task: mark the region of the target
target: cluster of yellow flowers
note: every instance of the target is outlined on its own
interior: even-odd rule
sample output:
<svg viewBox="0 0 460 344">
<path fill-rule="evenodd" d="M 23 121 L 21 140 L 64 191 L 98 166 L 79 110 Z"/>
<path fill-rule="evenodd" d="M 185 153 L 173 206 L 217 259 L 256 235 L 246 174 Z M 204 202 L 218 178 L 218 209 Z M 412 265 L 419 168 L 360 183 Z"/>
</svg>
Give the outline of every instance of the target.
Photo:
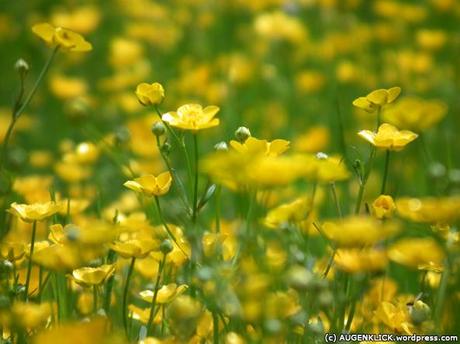
<svg viewBox="0 0 460 344">
<path fill-rule="evenodd" d="M 371 5 L 359 0 L 331 1 L 234 0 L 218 5 L 205 0 L 169 5 L 147 0 L 105 5 L 128 17 L 123 34 L 108 42 L 108 70 L 94 84 L 62 74 L 85 61 L 84 53 L 100 57 L 98 44 L 91 45 L 79 32 L 90 36 L 105 18 L 96 5 L 83 6 L 74 12 L 54 11 L 50 22 L 33 25 L 32 30 L 52 51 L 30 91 L 25 80 L 30 67 L 23 61 L 16 64 L 22 88 L 0 135 L 0 343 L 136 343 L 140 344 L 219 343 L 322 343 L 325 333 L 386 333 L 411 334 L 454 333 L 459 326 L 460 207 L 458 161 L 452 148 L 434 161 L 426 142 L 434 142 L 431 131 L 448 113 L 446 102 L 428 97 L 405 96 L 407 84 L 410 93 L 423 93 L 452 71 L 447 68 L 428 73 L 434 60 L 451 38 L 442 31 L 416 27 L 429 16 L 428 10 L 460 16 L 460 5 L 451 0 L 432 0 L 423 5 L 392 0 L 374 0 Z M 17 150 L 17 138 L 26 147 L 34 146 L 20 136 L 34 127 L 26 111 L 46 106 L 47 97 L 34 96 L 47 79 L 51 96 L 61 99 L 71 130 L 59 121 L 45 130 L 53 149 L 31 148 L 25 164 Z M 225 51 L 219 57 L 203 48 L 203 63 L 195 56 L 176 58 L 174 49 L 189 41 L 201 42 L 200 33 L 227 29 L 212 13 L 226 13 L 248 43 L 247 51 Z M 377 63 L 357 48 L 377 44 L 397 45 L 407 33 L 406 23 L 414 25 L 416 47 L 383 52 Z M 345 31 L 326 30 L 321 38 L 303 22 L 324 17 L 339 24 L 342 12 L 351 17 Z M 322 122 L 287 114 L 313 111 L 336 112 L 329 127 Z M 333 77 L 336 90 L 355 85 L 342 94 L 353 97 L 345 105 L 338 94 L 335 111 L 328 83 Z M 364 6 L 380 19 L 373 23 L 354 24 Z M 371 72 L 374 63 L 394 66 L 398 72 Z M 176 76 L 155 83 L 157 66 Z M 391 27 L 382 22 L 398 16 L 402 25 Z M 315 63 L 334 66 L 329 73 L 313 67 Z M 342 112 L 355 115 L 356 122 L 345 123 Z M 285 106 L 271 95 L 279 94 L 293 104 Z M 146 58 L 148 44 L 156 54 L 153 62 Z M 233 30 L 228 42 L 214 42 L 215 46 L 233 44 Z M 297 94 L 312 100 L 301 106 Z M 378 84 L 405 86 L 376 89 Z M 356 98 L 362 89 L 375 90 Z M 4 20 L 0 14 L 0 38 Z M 97 108 L 101 116 L 90 115 Z M 192 24 L 198 31 L 186 30 Z"/>
</svg>

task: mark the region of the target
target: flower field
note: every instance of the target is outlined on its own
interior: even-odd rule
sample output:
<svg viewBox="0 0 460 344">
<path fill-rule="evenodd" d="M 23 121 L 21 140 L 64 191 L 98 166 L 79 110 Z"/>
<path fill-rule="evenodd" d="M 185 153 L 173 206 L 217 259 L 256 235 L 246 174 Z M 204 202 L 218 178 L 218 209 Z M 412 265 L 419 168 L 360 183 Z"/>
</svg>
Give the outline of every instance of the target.
<svg viewBox="0 0 460 344">
<path fill-rule="evenodd" d="M 439 340 L 457 342 L 460 328 L 460 2 L 453 0 L 81 0 L 31 0 L 0 2 L 0 226 L 0 343 L 58 344 L 303 343 L 341 342 L 339 335 L 357 334 L 404 335 L 420 342 Z M 357 336 L 349 342 L 370 343 Z"/>
</svg>

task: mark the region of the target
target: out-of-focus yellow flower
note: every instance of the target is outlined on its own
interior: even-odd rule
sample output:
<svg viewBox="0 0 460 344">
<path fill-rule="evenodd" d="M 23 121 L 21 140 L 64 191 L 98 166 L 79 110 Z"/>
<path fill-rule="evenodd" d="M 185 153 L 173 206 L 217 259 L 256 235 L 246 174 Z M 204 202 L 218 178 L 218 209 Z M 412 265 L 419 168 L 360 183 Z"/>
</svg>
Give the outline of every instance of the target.
<svg viewBox="0 0 460 344">
<path fill-rule="evenodd" d="M 69 77 L 62 75 L 55 75 L 49 80 L 50 88 L 53 94 L 57 97 L 61 99 L 66 100 L 76 98 L 85 95 L 87 91 L 88 87 L 87 83 L 83 79 L 79 78 L 75 78 Z"/>
<path fill-rule="evenodd" d="M 397 128 L 392 125 L 387 123 L 383 123 L 378 129 L 377 133 L 367 130 L 363 130 L 358 133 L 358 135 L 370 143 L 375 147 L 395 151 L 399 151 L 403 149 L 406 145 L 416 139 L 418 135 L 410 131 L 406 130 L 399 131 Z"/>
<path fill-rule="evenodd" d="M 421 29 L 416 34 L 416 40 L 418 45 L 425 49 L 433 51 L 441 49 L 445 45 L 447 41 L 448 37 L 445 31 L 441 30 L 435 30 Z"/>
<path fill-rule="evenodd" d="M 372 206 L 373 214 L 379 219 L 383 219 L 390 218 L 392 217 L 395 210 L 396 210 L 396 206 L 392 197 L 388 195 L 380 195 L 377 199 L 376 198 L 372 204 Z"/>
<path fill-rule="evenodd" d="M 375 312 L 375 317 L 392 331 L 399 333 L 412 334 L 414 327 L 411 322 L 406 304 L 399 302 L 394 303 L 387 301 L 382 301 Z"/>
<path fill-rule="evenodd" d="M 25 245 L 22 243 L 3 241 L 0 245 L 0 257 L 6 260 L 8 260 L 12 262 L 19 260 L 24 257 L 25 251 Z"/>
<path fill-rule="evenodd" d="M 386 121 L 400 128 L 406 128 L 413 131 L 421 132 L 433 127 L 435 125 L 447 114 L 447 105 L 441 101 L 437 100 L 427 100 L 414 97 L 405 97 L 393 105 L 384 110 L 383 117 Z"/>
<path fill-rule="evenodd" d="M 62 343 L 64 337 L 67 344 L 79 344 L 83 343 L 88 344 L 98 344 L 119 343 L 119 340 L 113 337 L 108 334 L 109 322 L 106 317 L 96 317 L 87 322 L 66 323 L 41 332 L 34 336 L 33 344 L 57 344 Z"/>
<path fill-rule="evenodd" d="M 77 162 L 83 164 L 89 164 L 93 163 L 98 159 L 100 152 L 99 148 L 93 143 L 91 142 L 81 142 L 83 143 L 79 143 L 75 149 L 75 157 Z"/>
<path fill-rule="evenodd" d="M 138 239 L 132 239 L 124 241 L 117 241 L 111 245 L 110 244 L 111 249 L 118 253 L 121 256 L 125 258 L 133 258 L 131 257 L 140 258 L 144 258 L 152 251 L 158 247 L 158 243 L 152 239 L 146 238 L 140 238 Z"/>
<path fill-rule="evenodd" d="M 100 21 L 100 12 L 98 8 L 94 6 L 88 5 L 90 6 L 83 6 L 79 7 L 72 11 L 56 11 L 52 16 L 52 23 L 57 26 L 68 28 L 68 29 L 83 33 L 85 34 L 94 31 L 98 25 Z"/>
<path fill-rule="evenodd" d="M 179 286 L 175 283 L 171 283 L 163 286 L 158 290 L 156 301 L 157 304 L 166 304 L 171 302 L 177 297 L 183 293 L 188 289 L 188 286 L 184 284 Z M 143 300 L 150 303 L 153 301 L 154 291 L 150 290 L 145 290 L 141 292 L 140 291 L 140 295 Z"/>
<path fill-rule="evenodd" d="M 60 205 L 55 202 L 37 203 L 31 205 L 23 204 L 19 204 L 15 202 L 11 204 L 9 211 L 12 214 L 18 217 L 22 220 L 26 222 L 42 221 L 52 216 L 57 213 L 60 209 Z"/>
<path fill-rule="evenodd" d="M 285 152 L 289 147 L 290 142 L 286 140 L 280 139 L 276 139 L 270 142 L 266 140 L 261 140 L 251 136 L 243 143 L 233 140 L 230 141 L 230 146 L 238 152 L 251 155 L 255 155 L 259 154 L 269 156 L 277 156 Z"/>
<path fill-rule="evenodd" d="M 128 181 L 123 184 L 126 187 L 136 192 L 142 193 L 148 196 L 160 196 L 164 195 L 169 191 L 172 181 L 172 177 L 169 171 L 161 173 L 157 176 L 151 175 L 145 175 L 140 177 L 133 180 Z"/>
<path fill-rule="evenodd" d="M 433 238 L 406 238 L 398 241 L 390 246 L 388 250 L 388 256 L 391 260 L 403 265 L 414 268 L 419 268 L 431 265 L 442 265 L 445 256 L 444 252 L 438 243 Z"/>
<path fill-rule="evenodd" d="M 56 173 L 59 177 L 65 181 L 70 183 L 74 183 L 79 182 L 86 179 L 90 177 L 91 173 L 90 169 L 75 162 L 67 162 L 61 161 L 56 163 L 54 167 Z"/>
<path fill-rule="evenodd" d="M 401 87 L 394 87 L 389 89 L 380 89 L 373 91 L 366 96 L 357 98 L 353 101 L 353 105 L 368 112 L 374 112 L 378 108 L 391 103 L 398 97 L 401 92 Z"/>
<path fill-rule="evenodd" d="M 77 269 L 72 272 L 72 276 L 75 281 L 79 284 L 86 286 L 91 286 L 98 285 L 103 283 L 114 273 L 115 269 L 115 264 L 106 264 L 95 268 L 89 267 L 85 267 Z"/>
<path fill-rule="evenodd" d="M 86 52 L 92 50 L 92 45 L 88 42 L 80 35 L 70 30 L 59 27 L 55 27 L 47 23 L 40 23 L 42 24 L 37 24 L 32 27 L 32 31 L 38 36 L 42 39 L 48 44 L 52 46 L 58 46 L 66 50 L 74 52 Z"/>
<path fill-rule="evenodd" d="M 278 228 L 283 225 L 294 224 L 304 220 L 307 218 L 312 208 L 311 199 L 304 197 L 300 197 L 289 203 L 281 205 L 269 211 L 266 216 L 263 222 L 267 227 L 272 228 Z"/>
<path fill-rule="evenodd" d="M 385 251 L 380 250 L 376 249 L 364 249 L 354 248 L 352 249 L 341 249 L 337 250 L 334 260 L 335 263 L 339 269 L 352 273 L 379 271 L 384 270 L 388 262 L 388 260 Z"/>
<path fill-rule="evenodd" d="M 311 128 L 306 132 L 296 137 L 293 143 L 293 149 L 297 151 L 309 153 L 315 153 L 320 151 L 324 151 L 327 147 L 329 143 L 330 139 L 330 135 L 329 131 L 326 127 L 320 126 L 316 126 Z"/>
<path fill-rule="evenodd" d="M 167 318 L 170 328 L 174 335 L 176 335 L 180 342 L 184 342 L 191 337 L 194 333 L 198 324 L 199 318 L 203 310 L 203 306 L 198 301 L 187 295 L 180 295 L 172 301 L 167 310 Z"/>
<path fill-rule="evenodd" d="M 450 224 L 460 218 L 460 197 L 456 196 L 451 197 L 435 198 L 431 197 L 421 198 L 401 198 L 396 201 L 396 207 L 399 215 L 404 218 L 414 222 L 436 224 Z"/>
<path fill-rule="evenodd" d="M 51 315 L 51 305 L 48 303 L 35 304 L 31 303 L 15 302 L 12 307 L 11 310 L 12 321 L 14 325 L 27 329 L 34 329 L 40 326 L 45 324 Z"/>
<path fill-rule="evenodd" d="M 196 131 L 213 127 L 218 126 L 220 122 L 219 119 L 215 118 L 214 117 L 220 109 L 216 106 L 208 106 L 204 108 L 198 104 L 187 104 L 178 108 L 176 112 L 170 112 L 163 114 L 162 119 L 169 124 L 174 127 L 186 130 Z"/>
<path fill-rule="evenodd" d="M 142 83 L 138 85 L 135 92 L 138 99 L 141 104 L 145 106 L 156 105 L 160 105 L 163 101 L 165 96 L 165 92 L 163 86 L 159 83 L 155 83 L 150 84 L 146 83 Z"/>
<path fill-rule="evenodd" d="M 273 40 L 285 40 L 292 43 L 298 43 L 305 42 L 307 35 L 307 31 L 300 20 L 294 16 L 290 16 L 283 12 L 279 11 L 277 11 L 270 13 L 263 13 L 256 17 L 254 24 L 255 31 L 262 37 Z"/>
<path fill-rule="evenodd" d="M 356 247 L 372 245 L 393 235 L 398 231 L 398 226 L 394 223 L 382 223 L 371 217 L 361 216 L 352 216 L 340 220 L 327 222 L 323 224 L 322 229 L 327 237 L 341 247 Z"/>
<path fill-rule="evenodd" d="M 74 269 L 82 265 L 82 260 L 80 256 L 80 253 L 76 247 L 71 247 L 67 245 L 59 245 L 55 244 L 35 251 L 33 257 L 33 261 L 34 263 L 47 269 L 47 270 L 65 272 Z"/>
</svg>

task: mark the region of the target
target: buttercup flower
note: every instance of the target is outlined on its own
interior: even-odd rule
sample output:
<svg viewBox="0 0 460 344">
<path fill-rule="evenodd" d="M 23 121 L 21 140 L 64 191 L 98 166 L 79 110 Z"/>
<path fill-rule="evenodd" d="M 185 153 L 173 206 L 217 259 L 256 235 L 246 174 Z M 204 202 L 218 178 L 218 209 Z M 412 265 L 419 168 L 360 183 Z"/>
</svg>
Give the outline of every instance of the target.
<svg viewBox="0 0 460 344">
<path fill-rule="evenodd" d="M 95 268 L 89 267 L 85 267 L 77 269 L 72 272 L 72 276 L 76 282 L 80 284 L 85 286 L 89 286 L 98 285 L 105 282 L 115 271 L 115 267 L 114 263 L 109 265 L 103 265 Z"/>
<path fill-rule="evenodd" d="M 358 135 L 376 147 L 394 151 L 399 151 L 403 149 L 406 145 L 416 139 L 418 135 L 410 131 L 406 130 L 399 131 L 397 128 L 390 124 L 384 123 L 378 129 L 377 133 L 367 130 L 363 130 L 358 133 Z"/>
<path fill-rule="evenodd" d="M 252 137 L 247 138 L 243 143 L 233 140 L 230 141 L 230 146 L 235 150 L 240 153 L 256 154 L 260 154 L 268 156 L 277 156 L 285 152 L 289 147 L 290 142 L 286 140 L 280 139 L 276 139 L 270 142 L 266 140 L 262 140 L 251 136 Z"/>
<path fill-rule="evenodd" d="M 388 250 L 388 257 L 393 261 L 406 266 L 416 268 L 420 268 L 432 265 L 441 265 L 445 255 L 438 243 L 433 238 L 406 238 L 398 241 L 392 245 Z"/>
<path fill-rule="evenodd" d="M 157 82 L 150 84 L 146 83 L 142 83 L 138 85 L 135 92 L 138 99 L 141 104 L 145 106 L 162 104 L 165 96 L 165 92 L 163 86 Z"/>
<path fill-rule="evenodd" d="M 161 196 L 165 194 L 169 191 L 172 181 L 172 177 L 170 172 L 164 172 L 156 176 L 152 175 L 148 175 L 142 176 L 133 180 L 128 181 L 123 184 L 126 187 L 132 190 L 137 192 L 142 193 L 148 196 Z"/>
<path fill-rule="evenodd" d="M 21 204 L 15 202 L 11 204 L 9 211 L 12 214 L 18 217 L 23 221 L 28 222 L 41 221 L 52 216 L 57 213 L 60 209 L 60 205 L 54 202 L 36 203 L 31 205 Z"/>
<path fill-rule="evenodd" d="M 162 119 L 166 122 L 170 124 L 171 126 L 186 130 L 196 131 L 213 127 L 218 126 L 220 122 L 219 119 L 215 118 L 214 117 L 220 109 L 216 106 L 208 106 L 203 109 L 202 105 L 196 104 L 187 104 L 178 108 L 177 112 L 170 112 L 163 114 Z"/>
<path fill-rule="evenodd" d="M 180 295 L 185 292 L 188 288 L 188 286 L 183 284 L 178 286 L 179 285 L 172 283 L 167 285 L 162 286 L 158 291 L 156 302 L 158 304 L 165 304 L 171 302 L 176 297 Z M 154 291 L 150 290 L 145 290 L 141 292 L 140 291 L 140 295 L 143 300 L 150 303 L 153 301 Z"/>
<path fill-rule="evenodd" d="M 396 205 L 395 204 L 392 197 L 388 195 L 381 195 L 372 203 L 372 207 L 374 215 L 379 219 L 383 219 L 392 217 L 393 214 L 396 209 Z"/>
<path fill-rule="evenodd" d="M 138 258 L 143 258 L 147 256 L 150 252 L 158 246 L 156 242 L 150 239 L 144 238 L 142 239 L 133 239 L 125 241 L 118 241 L 111 245 L 111 248 L 121 256 L 125 258 L 129 258 L 133 257 Z"/>
<path fill-rule="evenodd" d="M 379 89 L 372 92 L 367 95 L 368 96 L 358 98 L 353 101 L 353 105 L 368 112 L 374 112 L 378 108 L 391 103 L 398 97 L 401 92 L 401 87 L 393 87 L 389 89 Z"/>
<path fill-rule="evenodd" d="M 70 30 L 59 27 L 55 27 L 47 23 L 41 23 L 33 26 L 32 31 L 43 40 L 47 43 L 52 46 L 58 46 L 66 50 L 74 52 L 86 52 L 92 50 L 92 45 L 88 42 L 80 35 Z"/>
</svg>

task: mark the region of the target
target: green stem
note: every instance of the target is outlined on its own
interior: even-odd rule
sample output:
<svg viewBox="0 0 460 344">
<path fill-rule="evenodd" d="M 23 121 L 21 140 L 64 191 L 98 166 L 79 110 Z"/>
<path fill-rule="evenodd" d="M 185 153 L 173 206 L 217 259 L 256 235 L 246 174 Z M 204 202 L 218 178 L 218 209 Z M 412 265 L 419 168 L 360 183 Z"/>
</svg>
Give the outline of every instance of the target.
<svg viewBox="0 0 460 344">
<path fill-rule="evenodd" d="M 214 344 L 218 344 L 219 342 L 219 326 L 218 315 L 216 311 L 214 311 L 212 312 L 213 322 L 213 342 Z"/>
<path fill-rule="evenodd" d="M 135 257 L 132 257 L 128 272 L 126 279 L 123 295 L 123 312 L 122 316 L 123 320 L 123 324 L 125 331 L 126 336 L 129 340 L 128 325 L 128 309 L 127 305 L 128 293 L 130 282 L 131 277 L 133 272 L 136 259 Z"/>
<path fill-rule="evenodd" d="M 368 160 L 366 165 L 366 169 L 364 174 L 361 180 L 360 181 L 360 186 L 356 205 L 355 210 L 355 214 L 359 214 L 364 193 L 364 190 L 371 171 L 374 157 L 375 157 L 376 149 L 374 146 L 372 146 Z"/>
<path fill-rule="evenodd" d="M 106 312 L 106 314 L 109 314 L 111 302 L 111 298 L 114 281 L 114 276 L 112 275 L 108 280 L 106 285 L 104 301 L 104 305 L 103 306 Z M 107 258 L 107 264 L 112 264 L 114 263 L 116 259 L 116 255 L 115 251 L 111 250 L 109 250 Z"/>
<path fill-rule="evenodd" d="M 442 313 L 444 306 L 447 290 L 449 276 L 450 272 L 449 261 L 447 260 L 444 265 L 444 270 L 441 279 L 437 294 L 436 301 L 434 316 L 436 329 L 438 333 L 442 333 L 441 329 Z"/>
<path fill-rule="evenodd" d="M 161 209 L 160 202 L 158 196 L 154 196 L 155 202 L 155 203 L 160 220 L 162 223 L 169 236 L 174 242 L 186 257 L 188 258 L 188 254 L 185 251 L 181 246 L 170 229 L 168 225 L 163 216 L 162 210 Z"/>
<path fill-rule="evenodd" d="M 184 206 L 185 206 L 188 211 L 190 210 L 189 205 L 187 201 L 187 196 L 182 182 L 175 170 L 173 169 L 169 160 L 165 153 L 163 152 L 161 148 L 161 144 L 159 136 L 156 136 L 156 141 L 158 149 L 166 166 L 168 170 L 171 174 L 173 178 L 174 182 L 173 185 L 178 188 L 180 198 Z"/>
<path fill-rule="evenodd" d="M 382 195 L 385 194 L 385 190 L 388 176 L 389 165 L 390 159 L 390 150 L 386 150 L 385 162 L 383 179 L 382 183 L 381 192 Z"/>
<path fill-rule="evenodd" d="M 4 166 L 6 155 L 8 148 L 9 141 L 13 132 L 15 124 L 22 114 L 32 99 L 36 92 L 40 84 L 47 72 L 57 52 L 58 52 L 59 46 L 56 46 L 49 57 L 41 71 L 33 87 L 24 101 L 24 103 L 14 111 L 13 110 L 12 119 L 6 133 L 3 141 L 2 152 L 0 156 L 0 169 Z"/>
<path fill-rule="evenodd" d="M 98 309 L 98 296 L 97 285 L 94 285 L 93 288 L 93 310 L 94 314 L 96 314 Z"/>
<path fill-rule="evenodd" d="M 338 200 L 337 192 L 335 184 L 335 182 L 333 182 L 330 184 L 333 197 L 333 200 L 336 206 L 337 212 L 340 218 L 342 218 L 342 213 L 340 204 Z"/>
<path fill-rule="evenodd" d="M 25 301 L 27 302 L 29 298 L 28 294 L 32 267 L 32 261 L 34 249 L 35 240 L 36 232 L 37 221 L 34 221 L 32 227 L 31 245 L 30 250 L 28 266 L 26 278 L 25 293 Z"/>
<path fill-rule="evenodd" d="M 151 330 L 152 325 L 154 319 L 156 302 L 158 294 L 161 277 L 166 261 L 167 254 L 164 254 L 162 261 L 160 263 L 158 271 L 157 277 L 154 288 L 154 292 L 153 296 L 152 301 L 149 317 L 147 325 L 147 334 L 149 337 Z"/>
<path fill-rule="evenodd" d="M 198 142 L 198 138 L 197 134 L 193 134 L 194 148 L 195 166 L 194 164 L 195 169 L 194 178 L 193 201 L 193 205 L 192 222 L 196 223 L 198 208 L 198 187 L 199 165 L 199 159 Z"/>
</svg>

